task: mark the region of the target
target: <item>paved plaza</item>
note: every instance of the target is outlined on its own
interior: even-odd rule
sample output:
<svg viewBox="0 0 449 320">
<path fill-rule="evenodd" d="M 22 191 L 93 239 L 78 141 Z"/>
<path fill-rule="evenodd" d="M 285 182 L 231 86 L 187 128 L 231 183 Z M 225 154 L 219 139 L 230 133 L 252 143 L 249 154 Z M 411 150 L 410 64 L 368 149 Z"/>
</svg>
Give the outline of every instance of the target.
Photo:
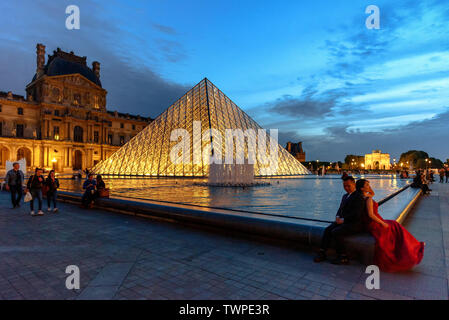
<svg viewBox="0 0 449 320">
<path fill-rule="evenodd" d="M 395 274 L 381 273 L 380 290 L 369 290 L 365 288 L 365 266 L 354 262 L 348 266 L 335 266 L 329 263 L 316 264 L 312 262 L 314 252 L 296 245 L 289 246 L 251 239 L 240 235 L 218 232 L 98 210 L 85 210 L 73 205 L 60 203 L 60 213 L 31 218 L 27 204 L 18 209 L 10 209 L 9 194 L 0 192 L 0 298 L 5 299 L 444 299 L 448 299 L 449 251 L 449 184 L 434 183 L 431 187 L 434 191 L 432 195 L 423 197 L 405 221 L 405 225 L 418 239 L 427 243 L 423 262 L 410 272 Z M 80 268 L 81 286 L 79 290 L 68 290 L 65 285 L 67 275 L 65 271 L 68 265 L 76 265 Z"/>
</svg>

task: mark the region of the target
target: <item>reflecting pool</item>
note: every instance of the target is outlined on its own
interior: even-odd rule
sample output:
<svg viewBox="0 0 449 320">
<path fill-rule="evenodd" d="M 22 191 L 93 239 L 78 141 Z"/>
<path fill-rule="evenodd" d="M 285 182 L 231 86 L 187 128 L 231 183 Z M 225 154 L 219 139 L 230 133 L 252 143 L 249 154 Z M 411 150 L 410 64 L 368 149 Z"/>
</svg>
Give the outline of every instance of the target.
<svg viewBox="0 0 449 320">
<path fill-rule="evenodd" d="M 111 191 L 111 197 L 124 197 L 169 202 L 256 212 L 330 221 L 333 220 L 343 194 L 342 182 L 339 176 L 327 176 L 323 177 L 309 176 L 302 177 L 259 179 L 257 181 L 270 183 L 271 185 L 245 188 L 233 187 L 212 187 L 195 185 L 199 182 L 206 182 L 206 179 L 173 178 L 104 178 L 106 185 Z M 409 180 L 402 180 L 392 176 L 376 176 L 364 176 L 370 183 L 376 194 L 374 200 L 380 200 L 409 183 Z M 61 190 L 82 191 L 82 180 L 61 179 Z"/>
</svg>

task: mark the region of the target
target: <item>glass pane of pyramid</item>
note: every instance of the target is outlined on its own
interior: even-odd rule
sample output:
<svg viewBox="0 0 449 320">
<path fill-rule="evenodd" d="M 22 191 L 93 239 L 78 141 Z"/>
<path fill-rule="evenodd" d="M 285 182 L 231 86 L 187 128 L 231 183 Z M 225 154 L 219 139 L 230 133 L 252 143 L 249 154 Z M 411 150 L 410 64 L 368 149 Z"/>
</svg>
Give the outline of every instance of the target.
<svg viewBox="0 0 449 320">
<path fill-rule="evenodd" d="M 92 170 L 98 174 L 117 176 L 194 176 L 203 177 L 208 176 L 211 156 L 225 164 L 228 155 L 236 164 L 239 155 L 243 155 L 243 161 L 247 163 L 253 163 L 255 176 L 280 176 L 310 174 L 308 170 L 286 150 L 270 137 L 270 130 L 265 131 L 260 126 L 207 79 L 203 79 L 132 139 L 109 157 L 95 166 Z M 227 133 L 231 144 L 226 143 Z M 239 135 L 243 131 L 243 136 Z"/>
</svg>

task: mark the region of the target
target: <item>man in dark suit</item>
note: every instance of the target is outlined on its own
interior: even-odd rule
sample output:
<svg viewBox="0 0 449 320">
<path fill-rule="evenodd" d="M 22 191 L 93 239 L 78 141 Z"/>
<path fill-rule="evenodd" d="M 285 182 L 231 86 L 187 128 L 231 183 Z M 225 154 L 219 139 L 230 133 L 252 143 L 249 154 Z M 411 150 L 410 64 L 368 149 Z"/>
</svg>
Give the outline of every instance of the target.
<svg viewBox="0 0 449 320">
<path fill-rule="evenodd" d="M 363 222 L 363 215 L 365 207 L 365 202 L 359 192 L 356 192 L 355 178 L 348 176 L 343 179 L 343 187 L 347 193 L 343 197 L 338 211 L 336 216 L 336 220 L 329 226 L 325 230 L 322 239 L 319 252 L 313 261 L 320 262 L 327 259 L 326 252 L 334 239 L 336 247 L 335 248 L 338 255 L 337 259 L 330 261 L 335 264 L 348 264 L 349 261 L 345 251 L 344 242 L 344 237 L 364 231 Z"/>
</svg>

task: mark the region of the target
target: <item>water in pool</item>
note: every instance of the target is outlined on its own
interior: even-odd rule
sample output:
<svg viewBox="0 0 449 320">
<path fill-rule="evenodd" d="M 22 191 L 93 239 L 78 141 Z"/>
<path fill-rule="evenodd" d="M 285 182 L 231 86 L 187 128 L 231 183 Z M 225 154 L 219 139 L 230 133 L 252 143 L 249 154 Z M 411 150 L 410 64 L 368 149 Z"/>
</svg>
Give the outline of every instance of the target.
<svg viewBox="0 0 449 320">
<path fill-rule="evenodd" d="M 196 183 L 207 181 L 202 179 L 174 178 L 105 178 L 106 185 L 111 191 L 111 197 L 127 197 L 196 205 L 208 207 L 215 207 L 249 211 L 331 221 L 333 220 L 343 194 L 342 181 L 336 176 L 317 177 L 313 176 L 305 176 L 297 178 L 284 178 L 256 179 L 260 181 L 269 182 L 271 185 L 245 188 L 231 187 L 211 187 L 196 185 Z M 402 180 L 392 176 L 365 176 L 370 182 L 376 194 L 374 200 L 380 200 L 409 183 L 407 180 Z M 82 191 L 82 180 L 61 179 L 61 190 Z"/>
</svg>

